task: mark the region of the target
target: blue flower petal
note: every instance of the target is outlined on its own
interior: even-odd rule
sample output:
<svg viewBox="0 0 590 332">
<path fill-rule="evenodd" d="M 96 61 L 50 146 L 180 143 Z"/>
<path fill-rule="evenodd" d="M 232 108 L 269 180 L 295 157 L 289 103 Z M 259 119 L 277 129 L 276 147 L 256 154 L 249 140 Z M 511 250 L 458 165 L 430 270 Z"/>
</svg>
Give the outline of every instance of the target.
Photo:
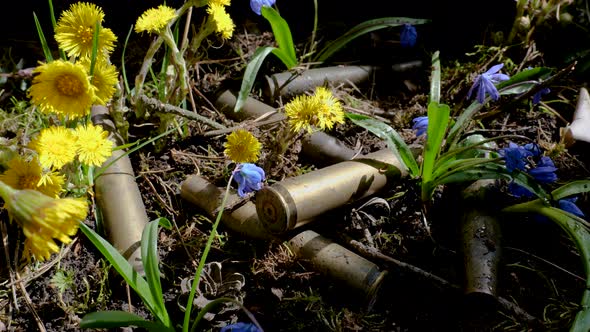
<svg viewBox="0 0 590 332">
<path fill-rule="evenodd" d="M 263 169 L 259 167 L 254 164 L 248 163 L 239 164 L 234 173 L 234 178 L 238 184 L 238 196 L 243 197 L 248 193 L 262 189 L 262 183 L 265 179 L 265 174 Z"/>
<path fill-rule="evenodd" d="M 511 172 L 517 169 L 525 171 L 526 163 L 526 157 L 532 156 L 532 152 L 528 151 L 523 147 L 516 144 L 512 142 L 509 142 L 509 147 L 505 148 L 499 150 L 499 153 L 505 160 L 506 169 Z"/>
<path fill-rule="evenodd" d="M 514 182 L 510 182 L 508 186 L 508 189 L 511 194 L 516 197 L 525 197 L 530 198 L 534 196 L 534 194 L 530 191 L 524 187 Z"/>
<path fill-rule="evenodd" d="M 232 324 L 221 328 L 220 332 L 258 332 L 260 331 L 256 325 L 249 323 L 238 322 L 236 323 Z"/>
<path fill-rule="evenodd" d="M 253 12 L 254 11 L 257 15 L 261 15 L 261 9 L 263 6 L 267 6 L 269 7 L 273 5 L 277 1 L 275 0 L 250 0 L 250 6 Z"/>
<path fill-rule="evenodd" d="M 417 33 L 416 28 L 412 25 L 407 23 L 403 25 L 402 30 L 400 34 L 400 43 L 403 48 L 407 48 L 412 47 L 416 44 L 417 37 Z"/>
<path fill-rule="evenodd" d="M 575 203 L 577 201 L 577 197 L 573 197 L 569 198 L 565 198 L 558 201 L 558 205 L 561 210 L 571 213 L 581 218 L 585 218 L 584 214 Z"/>
<path fill-rule="evenodd" d="M 476 97 L 477 101 L 481 104 L 483 104 L 487 95 L 490 95 L 491 99 L 495 101 L 499 99 L 500 96 L 495 84 L 509 79 L 508 75 L 497 73 L 503 66 L 503 64 L 499 64 L 494 66 L 484 73 L 477 76 L 473 84 L 468 93 L 467 98 L 471 98 L 473 91 L 477 89 Z"/>
<path fill-rule="evenodd" d="M 490 68 L 489 70 L 484 73 L 484 75 L 491 75 L 496 73 L 501 69 L 503 68 L 504 64 L 502 63 L 495 65 Z"/>
<path fill-rule="evenodd" d="M 545 88 L 535 93 L 535 95 L 533 97 L 533 105 L 534 105 L 538 104 L 541 100 L 542 96 L 550 92 L 551 91 L 549 88 Z"/>
<path fill-rule="evenodd" d="M 412 129 L 417 130 L 416 135 L 416 136 L 420 136 L 426 133 L 427 132 L 428 124 L 428 117 L 426 116 L 421 116 L 412 120 L 413 124 Z"/>
</svg>

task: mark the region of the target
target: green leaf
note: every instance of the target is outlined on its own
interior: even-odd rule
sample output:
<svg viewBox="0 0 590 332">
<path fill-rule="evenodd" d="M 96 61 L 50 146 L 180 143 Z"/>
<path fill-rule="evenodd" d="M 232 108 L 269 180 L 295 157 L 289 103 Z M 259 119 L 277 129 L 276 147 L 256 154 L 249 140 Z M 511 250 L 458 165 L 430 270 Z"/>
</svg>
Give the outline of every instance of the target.
<svg viewBox="0 0 590 332">
<path fill-rule="evenodd" d="M 435 101 L 431 101 L 428 106 L 428 117 L 427 138 L 423 154 L 424 158 L 422 166 L 422 173 L 421 173 L 423 181 L 429 181 L 432 175 L 435 162 L 440 150 L 446 132 L 450 117 L 450 107 L 444 104 L 440 104 Z"/>
<path fill-rule="evenodd" d="M 508 86 L 527 81 L 535 81 L 537 82 L 542 79 L 546 79 L 551 73 L 552 69 L 547 67 L 537 67 L 525 70 L 524 70 L 514 75 L 507 80 L 499 83 L 495 86 L 499 90 L 504 88 Z"/>
<path fill-rule="evenodd" d="M 263 6 L 261 9 L 261 13 L 269 22 L 273 31 L 274 36 L 280 50 L 281 56 L 277 55 L 286 66 L 290 69 L 298 64 L 291 32 L 288 24 L 279 14 L 275 9 L 269 6 Z"/>
<path fill-rule="evenodd" d="M 346 117 L 356 124 L 368 130 L 380 138 L 386 140 L 390 149 L 394 152 L 395 155 L 408 170 L 413 177 L 419 176 L 419 168 L 411 151 L 401 136 L 395 130 L 385 123 L 367 116 L 353 113 L 345 113 Z"/>
<path fill-rule="evenodd" d="M 265 59 L 275 48 L 267 46 L 265 47 L 261 47 L 256 50 L 246 68 L 234 109 L 234 113 L 240 111 L 248 97 L 251 90 L 255 82 L 257 74 L 261 66 Z"/>
<path fill-rule="evenodd" d="M 582 262 L 586 276 L 586 286 L 581 299 L 580 310 L 575 317 L 574 321 L 569 330 L 573 332 L 584 332 L 590 330 L 590 232 L 579 224 L 573 215 L 562 210 L 551 206 L 547 206 L 538 199 L 528 202 L 512 205 L 505 208 L 501 211 L 509 213 L 537 213 L 547 217 L 559 225 L 570 237 L 576 245 L 581 255 Z"/>
<path fill-rule="evenodd" d="M 165 324 L 170 324 L 170 321 L 166 322 L 163 317 L 157 316 L 158 312 L 158 301 L 154 299 L 147 282 L 136 272 L 125 258 L 107 241 L 96 233 L 81 221 L 80 225 L 80 229 L 85 235 L 112 265 L 115 269 L 129 285 L 139 295 L 143 302 L 160 321 Z"/>
<path fill-rule="evenodd" d="M 449 150 L 452 150 L 455 146 L 460 138 L 462 131 L 466 128 L 475 113 L 476 114 L 484 106 L 477 101 L 475 101 L 457 117 L 455 123 L 451 127 L 447 136 L 447 143 L 449 147 Z"/>
<path fill-rule="evenodd" d="M 119 327 L 134 326 L 148 329 L 150 331 L 173 331 L 173 330 L 157 322 L 148 321 L 138 315 L 124 311 L 99 311 L 86 314 L 80 321 L 80 327 L 85 329 L 90 328 L 114 328 Z"/>
<path fill-rule="evenodd" d="M 389 27 L 399 26 L 406 23 L 414 25 L 424 24 L 431 21 L 427 19 L 417 19 L 402 17 L 386 17 L 382 18 L 374 19 L 360 23 L 338 38 L 326 44 L 326 45 L 314 58 L 313 62 L 324 62 L 336 52 L 345 46 L 351 41 L 360 36 L 373 31 Z"/>
<path fill-rule="evenodd" d="M 590 180 L 576 180 L 578 181 L 573 181 L 566 184 L 556 189 L 552 193 L 553 200 L 557 200 L 571 196 L 582 193 L 590 192 Z"/>
<path fill-rule="evenodd" d="M 434 101 L 435 102 L 440 103 L 441 76 L 440 52 L 436 51 L 432 56 L 432 70 L 431 74 L 430 97 L 430 102 Z"/>
<path fill-rule="evenodd" d="M 144 228 L 142 233 L 141 246 L 142 263 L 144 267 L 146 279 L 153 297 L 156 301 L 158 312 L 157 316 L 164 317 L 168 320 L 168 314 L 164 304 L 160 278 L 159 263 L 157 246 L 159 225 L 160 219 L 166 219 L 164 218 L 159 218 L 149 222 Z"/>
<path fill-rule="evenodd" d="M 498 90 L 500 95 L 522 94 L 527 92 L 539 84 L 539 82 L 535 81 L 524 81 L 522 82 L 516 83 L 506 86 L 505 87 Z"/>
</svg>

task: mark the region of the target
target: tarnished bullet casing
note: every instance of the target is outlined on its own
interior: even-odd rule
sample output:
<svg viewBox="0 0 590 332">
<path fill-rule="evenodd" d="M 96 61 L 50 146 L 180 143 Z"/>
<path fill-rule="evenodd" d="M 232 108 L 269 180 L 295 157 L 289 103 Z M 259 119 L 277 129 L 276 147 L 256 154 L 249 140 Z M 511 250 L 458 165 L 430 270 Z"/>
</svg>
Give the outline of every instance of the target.
<svg viewBox="0 0 590 332">
<path fill-rule="evenodd" d="M 296 96 L 302 94 L 328 82 L 334 85 L 338 85 L 343 84 L 349 86 L 355 86 L 369 79 L 376 68 L 372 66 L 333 66 L 307 70 L 298 75 L 296 75 L 291 72 L 286 72 L 278 73 L 266 78 L 266 84 L 264 88 L 264 93 L 266 100 L 272 100 L 279 95 L 287 100 L 291 99 Z"/>
<path fill-rule="evenodd" d="M 287 244 L 291 250 L 298 258 L 309 262 L 313 268 L 322 274 L 340 281 L 342 284 L 352 288 L 359 296 L 363 298 L 366 310 L 371 310 L 377 299 L 378 292 L 384 281 L 388 272 L 385 270 L 380 270 L 377 265 L 338 244 L 333 242 L 310 229 L 300 233 L 289 240 Z"/>
<path fill-rule="evenodd" d="M 129 158 L 124 150 L 114 150 L 111 157 L 104 162 L 99 171 L 103 169 L 106 165 L 110 165 L 102 174 L 95 179 L 95 197 L 102 216 L 105 233 L 112 244 L 128 261 L 138 273 L 143 274 L 144 268 L 142 263 L 140 245 L 143 229 L 149 221 L 143 200 L 135 179 L 135 175 Z M 93 123 L 101 126 L 110 133 L 110 138 L 116 145 L 120 145 L 124 142 L 119 135 L 113 122 L 110 118 L 105 106 L 93 106 L 91 115 Z"/>
<path fill-rule="evenodd" d="M 488 296 L 497 298 L 498 272 L 501 255 L 501 229 L 497 218 L 486 202 L 493 200 L 490 193 L 495 189 L 495 180 L 486 179 L 476 181 L 462 191 L 462 195 L 465 207 L 461 217 L 460 230 L 460 239 L 464 263 L 464 294 L 469 295 L 485 295 L 481 298 Z"/>
<path fill-rule="evenodd" d="M 345 161 L 295 177 L 289 178 L 266 187 L 257 192 L 255 200 L 259 219 L 271 233 L 282 233 L 308 223 L 313 218 L 323 213 L 348 203 L 371 195 L 393 184 L 407 173 L 391 150 L 385 149 L 353 160 Z"/>
<path fill-rule="evenodd" d="M 191 175 L 184 180 L 181 185 L 181 197 L 202 209 L 212 218 L 216 218 L 215 210 L 220 207 L 224 192 L 216 186 L 205 179 L 197 175 Z M 254 203 L 249 201 L 230 212 L 223 212 L 221 221 L 225 226 L 238 233 L 250 238 L 269 240 L 275 238 L 263 226 L 258 219 Z M 226 206 L 230 205 L 240 198 L 235 194 L 229 194 Z"/>
</svg>

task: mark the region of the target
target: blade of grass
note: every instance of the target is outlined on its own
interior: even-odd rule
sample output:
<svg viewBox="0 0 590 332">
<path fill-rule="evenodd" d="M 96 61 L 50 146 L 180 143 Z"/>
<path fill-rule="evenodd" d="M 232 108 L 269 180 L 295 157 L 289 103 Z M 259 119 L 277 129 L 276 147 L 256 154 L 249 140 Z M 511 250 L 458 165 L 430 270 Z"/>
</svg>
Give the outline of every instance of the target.
<svg viewBox="0 0 590 332">
<path fill-rule="evenodd" d="M 46 61 L 49 62 L 53 61 L 53 57 L 50 50 L 46 39 L 39 21 L 34 11 L 33 13 L 35 24 L 40 41 Z"/>
<path fill-rule="evenodd" d="M 158 307 L 157 302 L 154 298 L 147 283 L 132 267 L 126 259 L 107 241 L 96 233 L 84 223 L 80 222 L 80 229 L 85 235 L 101 253 L 113 266 L 116 270 L 136 293 L 141 297 L 144 303 L 154 315 L 158 312 Z"/>
<path fill-rule="evenodd" d="M 149 222 L 145 227 L 142 233 L 141 246 L 141 257 L 145 272 L 146 280 L 151 291 L 152 296 L 156 300 L 156 304 L 158 308 L 159 315 L 165 324 L 169 321 L 168 314 L 163 301 L 163 297 L 161 285 L 157 246 L 159 225 L 160 221 L 159 219 L 166 219 L 164 218 L 159 218 Z"/>
<path fill-rule="evenodd" d="M 246 68 L 234 109 L 234 113 L 240 111 L 244 104 L 255 82 L 256 77 L 261 66 L 265 59 L 275 48 L 267 46 L 265 47 L 261 47 L 256 50 Z"/>
</svg>

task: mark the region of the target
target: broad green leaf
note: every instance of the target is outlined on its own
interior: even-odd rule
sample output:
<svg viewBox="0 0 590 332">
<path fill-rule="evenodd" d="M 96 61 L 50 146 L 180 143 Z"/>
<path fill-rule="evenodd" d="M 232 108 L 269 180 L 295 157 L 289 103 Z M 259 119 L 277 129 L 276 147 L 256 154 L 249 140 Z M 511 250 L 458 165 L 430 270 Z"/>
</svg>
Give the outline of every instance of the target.
<svg viewBox="0 0 590 332">
<path fill-rule="evenodd" d="M 274 8 L 267 6 L 263 6 L 261 9 L 261 13 L 269 22 L 273 31 L 274 36 L 279 48 L 283 54 L 279 57 L 284 64 L 290 69 L 297 65 L 297 59 L 294 45 L 290 29 L 287 23 Z"/>
<path fill-rule="evenodd" d="M 159 218 L 149 222 L 144 228 L 142 233 L 141 246 L 142 263 L 144 267 L 146 279 L 153 297 L 156 301 L 158 312 L 156 315 L 163 318 L 162 321 L 165 322 L 169 319 L 167 311 L 164 304 L 160 278 L 159 263 L 157 246 L 159 225 L 160 219 L 167 219 L 165 218 Z"/>
<path fill-rule="evenodd" d="M 175 331 L 157 322 L 148 321 L 138 315 L 125 311 L 99 311 L 86 314 L 80 321 L 80 327 L 84 329 L 93 328 L 110 328 L 134 326 L 148 329 L 150 331 Z"/>
<path fill-rule="evenodd" d="M 539 82 L 533 81 L 525 81 L 523 82 L 515 83 L 504 87 L 498 90 L 499 94 L 501 95 L 522 94 L 527 92 L 539 84 Z"/>
<path fill-rule="evenodd" d="M 431 101 L 428 106 L 428 117 L 427 138 L 423 154 L 424 158 L 422 166 L 422 173 L 421 173 L 423 181 L 430 181 L 432 174 L 434 165 L 439 153 L 446 132 L 450 117 L 450 109 L 448 105 L 443 104 L 433 101 Z"/>
<path fill-rule="evenodd" d="M 556 189 L 552 193 L 553 200 L 557 200 L 571 196 L 582 193 L 590 192 L 590 180 L 576 180 L 578 181 L 573 181 L 566 184 Z"/>
<path fill-rule="evenodd" d="M 261 66 L 268 54 L 272 52 L 276 48 L 267 46 L 265 47 L 261 47 L 256 50 L 246 68 L 239 93 L 234 108 L 234 112 L 240 111 L 249 95 L 250 92 L 254 84 L 259 70 Z"/>
<path fill-rule="evenodd" d="M 520 72 L 514 75 L 507 80 L 497 84 L 496 87 L 499 90 L 511 85 L 527 81 L 535 81 L 537 82 L 541 79 L 546 79 L 552 71 L 549 67 L 537 67 L 535 68 L 527 69 Z"/>
<path fill-rule="evenodd" d="M 323 49 L 319 51 L 313 62 L 323 62 L 330 57 L 336 52 L 345 46 L 351 41 L 360 36 L 373 31 L 389 27 L 399 26 L 406 23 L 414 25 L 424 24 L 431 21 L 427 19 L 417 19 L 402 17 L 386 17 L 382 18 L 374 19 L 360 23 L 348 31 L 338 38 L 326 44 L 326 45 Z"/>
<path fill-rule="evenodd" d="M 126 259 L 107 241 L 96 233 L 81 221 L 80 225 L 80 229 L 85 235 L 112 265 L 115 269 L 123 278 L 127 282 L 131 288 L 135 290 L 142 300 L 152 313 L 156 314 L 158 307 L 157 301 L 153 297 L 148 284 L 132 267 Z"/>
<path fill-rule="evenodd" d="M 345 113 L 346 117 L 356 124 L 370 131 L 378 137 L 387 141 L 389 147 L 404 166 L 408 169 L 410 174 L 414 177 L 419 176 L 419 168 L 411 151 L 401 136 L 395 130 L 385 123 L 367 116 L 351 113 Z"/>
<path fill-rule="evenodd" d="M 432 56 L 432 67 L 430 87 L 430 98 L 429 102 L 435 102 L 440 103 L 441 76 L 440 52 L 436 51 Z"/>
</svg>

